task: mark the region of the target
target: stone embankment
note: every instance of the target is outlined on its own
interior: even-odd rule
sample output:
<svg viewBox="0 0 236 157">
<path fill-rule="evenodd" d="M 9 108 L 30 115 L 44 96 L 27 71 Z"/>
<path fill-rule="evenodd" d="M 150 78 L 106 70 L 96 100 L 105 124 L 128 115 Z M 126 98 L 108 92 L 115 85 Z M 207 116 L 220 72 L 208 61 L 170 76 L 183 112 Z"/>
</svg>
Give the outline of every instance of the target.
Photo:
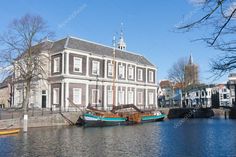
<svg viewBox="0 0 236 157">
<path fill-rule="evenodd" d="M 232 119 L 236 119 L 236 109 L 220 109 L 202 108 L 160 108 L 159 110 L 163 113 L 167 115 L 169 119 L 178 118 L 224 118 L 228 119 L 228 118 Z"/>
<path fill-rule="evenodd" d="M 76 123 L 81 113 L 79 112 L 67 112 L 63 113 L 60 113 L 48 115 L 40 116 L 29 117 L 28 122 L 28 127 L 42 127 L 55 126 L 68 125 L 72 125 Z M 15 119 L 10 119 L 0 120 L 0 129 L 13 128 L 22 128 L 23 126 L 23 119 L 21 118 L 13 118 Z"/>
</svg>

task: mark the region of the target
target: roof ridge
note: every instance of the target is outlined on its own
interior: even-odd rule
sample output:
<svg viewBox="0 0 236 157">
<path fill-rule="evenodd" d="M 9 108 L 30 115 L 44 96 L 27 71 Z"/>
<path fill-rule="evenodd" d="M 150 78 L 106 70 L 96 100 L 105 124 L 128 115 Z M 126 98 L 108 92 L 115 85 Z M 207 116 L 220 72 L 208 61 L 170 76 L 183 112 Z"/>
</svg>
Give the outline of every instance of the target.
<svg viewBox="0 0 236 157">
<path fill-rule="evenodd" d="M 69 36 L 69 38 L 74 38 L 72 39 L 80 40 L 86 42 L 92 43 L 93 44 L 98 45 L 109 48 L 113 49 L 113 47 L 111 46 L 107 46 L 107 45 L 95 42 L 84 39 L 78 38 L 79 37 Z M 117 48 L 114 49 L 122 52 L 129 53 L 134 55 L 143 57 L 143 55 L 138 53 L 125 50 L 121 50 Z"/>
</svg>

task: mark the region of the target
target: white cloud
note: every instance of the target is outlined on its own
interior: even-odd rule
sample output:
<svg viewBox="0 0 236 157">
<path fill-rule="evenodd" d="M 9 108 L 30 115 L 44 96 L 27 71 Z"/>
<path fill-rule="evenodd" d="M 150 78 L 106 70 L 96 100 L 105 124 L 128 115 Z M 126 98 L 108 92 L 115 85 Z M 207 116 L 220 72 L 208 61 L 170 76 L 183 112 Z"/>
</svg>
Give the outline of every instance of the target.
<svg viewBox="0 0 236 157">
<path fill-rule="evenodd" d="M 205 0 L 188 0 L 188 2 L 190 2 L 192 4 L 197 5 L 201 5 L 207 1 Z"/>
</svg>

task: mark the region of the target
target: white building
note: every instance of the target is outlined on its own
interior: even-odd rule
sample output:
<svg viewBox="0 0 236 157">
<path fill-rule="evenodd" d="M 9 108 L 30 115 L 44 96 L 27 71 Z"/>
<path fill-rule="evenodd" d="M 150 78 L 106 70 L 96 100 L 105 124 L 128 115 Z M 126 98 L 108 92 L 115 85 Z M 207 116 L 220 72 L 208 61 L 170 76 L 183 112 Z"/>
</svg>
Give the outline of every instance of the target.
<svg viewBox="0 0 236 157">
<path fill-rule="evenodd" d="M 47 55 L 51 59 L 45 61 L 46 80 L 34 80 L 32 83 L 31 98 L 29 107 L 34 107 L 67 110 L 74 107 L 68 100 L 68 98 L 74 102 L 78 106 L 84 107 L 90 104 L 94 106 L 106 109 L 110 109 L 113 105 L 113 101 L 114 100 L 114 105 L 129 104 L 134 104 L 140 108 L 152 108 L 157 107 L 157 84 L 156 77 L 157 69 L 151 62 L 144 57 L 135 53 L 126 51 L 126 45 L 124 42 L 123 36 L 121 36 L 118 46 L 115 50 L 115 61 L 113 65 L 113 52 L 114 48 L 89 41 L 73 37 L 69 37 L 55 41 L 45 41 L 43 44 L 49 45 L 41 53 Z M 24 82 L 20 82 L 14 85 L 14 105 L 19 106 L 22 104 L 25 91 Z M 113 78 L 115 82 L 115 87 L 113 90 Z M 113 92 L 115 92 L 115 97 L 113 98 Z"/>
</svg>

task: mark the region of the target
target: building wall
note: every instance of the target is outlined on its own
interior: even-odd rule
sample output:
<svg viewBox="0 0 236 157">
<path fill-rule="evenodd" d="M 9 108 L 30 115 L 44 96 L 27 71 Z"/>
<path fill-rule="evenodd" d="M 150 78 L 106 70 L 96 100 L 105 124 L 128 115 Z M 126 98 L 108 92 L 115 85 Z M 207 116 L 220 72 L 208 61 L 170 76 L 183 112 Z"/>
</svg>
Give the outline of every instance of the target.
<svg viewBox="0 0 236 157">
<path fill-rule="evenodd" d="M 0 108 L 6 108 L 10 107 L 9 101 L 8 101 L 10 97 L 10 91 L 9 86 L 7 86 L 0 89 Z"/>
<path fill-rule="evenodd" d="M 113 83 L 113 77 L 108 77 L 108 63 L 112 63 L 112 58 L 101 56 L 91 54 L 79 51 L 69 50 L 65 49 L 64 51 L 60 52 L 51 52 L 50 55 L 51 59 L 49 64 L 47 67 L 49 71 L 49 75 L 48 82 L 46 82 L 47 85 L 40 88 L 41 85 L 46 83 L 39 82 L 32 90 L 32 94 L 31 102 L 34 106 L 41 107 L 42 99 L 42 90 L 46 90 L 47 98 L 47 108 L 57 108 L 66 109 L 72 107 L 72 106 L 67 99 L 73 100 L 73 88 L 82 88 L 81 104 L 77 105 L 86 106 L 89 104 L 94 105 L 98 107 L 102 107 L 106 108 L 112 106 L 112 104 L 108 104 L 108 90 L 112 89 Z M 124 91 L 124 102 L 126 105 L 128 101 L 128 97 L 127 95 L 129 90 L 133 91 L 134 104 L 142 108 L 152 106 L 157 106 L 157 98 L 156 72 L 156 68 L 151 66 L 137 65 L 136 63 L 125 60 L 120 59 L 116 59 L 115 74 L 115 90 L 116 94 L 114 100 L 115 98 L 115 105 L 119 105 L 118 102 L 118 93 L 120 90 Z M 15 106 L 19 106 L 23 102 L 18 102 L 23 99 L 24 87 L 20 84 L 16 84 L 14 89 L 16 93 L 15 96 L 16 97 Z M 82 58 L 82 73 L 74 72 L 74 71 L 74 57 Z M 98 61 L 100 64 L 100 70 L 98 76 L 92 74 L 92 65 L 93 61 Z M 92 103 L 92 90 L 99 89 L 99 102 L 95 104 Z M 54 62 L 54 58 L 59 57 L 60 63 L 59 72 L 53 72 Z M 59 88 L 59 97 L 58 104 L 53 103 L 54 96 L 53 92 L 55 88 Z M 119 65 L 124 65 L 124 78 L 119 78 Z M 133 79 L 128 78 L 128 67 L 133 67 Z M 142 69 L 142 80 L 137 80 L 138 74 L 137 69 Z M 142 92 L 142 102 L 138 104 L 138 92 Z M 153 98 L 153 104 L 150 104 L 152 101 L 148 100 L 149 93 L 154 93 Z M 149 71 L 153 71 L 153 82 L 149 81 Z"/>
</svg>

